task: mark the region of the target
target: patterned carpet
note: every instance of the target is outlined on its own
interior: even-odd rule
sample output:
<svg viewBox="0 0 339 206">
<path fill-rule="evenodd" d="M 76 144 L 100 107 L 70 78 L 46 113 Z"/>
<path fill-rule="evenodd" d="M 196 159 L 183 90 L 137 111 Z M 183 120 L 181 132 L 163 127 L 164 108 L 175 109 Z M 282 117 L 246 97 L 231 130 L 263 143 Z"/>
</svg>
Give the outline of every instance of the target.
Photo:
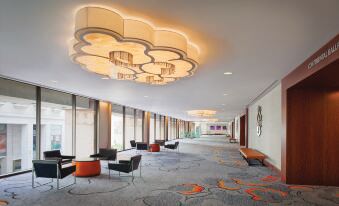
<svg viewBox="0 0 339 206">
<path fill-rule="evenodd" d="M 270 205 L 295 205 L 330 206 L 339 205 L 339 187 L 327 187 L 288 185 L 282 183 L 274 172 L 265 167 L 249 167 L 239 154 L 237 144 L 230 144 L 222 137 L 211 136 L 192 140 L 188 139 L 180 140 L 180 152 L 164 151 L 157 153 L 142 152 L 142 177 L 125 177 L 113 176 L 109 180 L 108 175 L 107 164 L 102 161 L 102 174 L 96 177 L 86 178 L 77 178 L 77 184 L 61 190 L 55 190 L 55 182 L 33 189 L 31 187 L 31 173 L 16 176 L 0 180 L 0 205 L 55 206 L 90 206 L 95 205 L 109 206 L 113 205 L 170 206 L 174 205 L 191 206 L 196 205 L 200 206 L 239 205 L 261 206 Z M 71 176 L 61 182 L 62 186 L 74 180 Z M 135 151 L 119 153 L 120 157 L 132 155 Z M 49 179 L 38 179 L 38 184 L 44 184 Z M 139 175 L 139 171 L 134 173 Z"/>
</svg>

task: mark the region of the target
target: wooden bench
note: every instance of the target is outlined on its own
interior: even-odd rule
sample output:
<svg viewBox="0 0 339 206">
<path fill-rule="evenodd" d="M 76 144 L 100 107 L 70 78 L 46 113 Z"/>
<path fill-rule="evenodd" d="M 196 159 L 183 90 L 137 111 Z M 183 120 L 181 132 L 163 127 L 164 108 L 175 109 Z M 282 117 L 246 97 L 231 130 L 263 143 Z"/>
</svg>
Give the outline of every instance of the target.
<svg viewBox="0 0 339 206">
<path fill-rule="evenodd" d="M 266 157 L 265 155 L 258 151 L 253 149 L 247 148 L 240 148 L 239 150 L 241 154 L 248 163 L 249 166 L 251 166 L 250 160 L 259 160 L 262 165 L 264 165 L 264 160 Z"/>
</svg>

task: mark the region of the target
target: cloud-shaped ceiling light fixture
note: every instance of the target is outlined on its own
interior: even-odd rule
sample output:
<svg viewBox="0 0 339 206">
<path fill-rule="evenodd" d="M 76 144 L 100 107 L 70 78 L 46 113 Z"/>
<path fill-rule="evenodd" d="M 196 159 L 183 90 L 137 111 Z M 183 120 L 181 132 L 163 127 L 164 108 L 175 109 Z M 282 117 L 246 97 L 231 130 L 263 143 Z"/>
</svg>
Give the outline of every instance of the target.
<svg viewBox="0 0 339 206">
<path fill-rule="evenodd" d="M 199 51 L 197 47 L 192 43 L 182 34 L 178 32 L 167 30 L 158 30 L 149 24 L 141 20 L 126 18 L 116 12 L 104 8 L 94 7 L 85 7 L 77 11 L 75 21 L 75 28 L 74 39 L 71 44 L 70 53 L 71 59 L 75 62 L 79 64 L 88 71 L 114 79 L 123 80 L 131 80 L 143 83 L 163 85 L 177 80 L 181 78 L 191 76 L 197 68 L 198 64 Z"/>
<path fill-rule="evenodd" d="M 216 122 L 220 121 L 216 118 L 212 118 L 210 119 L 202 119 L 199 121 L 204 122 Z"/>
<path fill-rule="evenodd" d="M 189 110 L 191 111 L 187 111 L 188 115 L 196 117 L 211 117 L 215 115 L 216 113 L 216 111 L 212 110 Z"/>
</svg>

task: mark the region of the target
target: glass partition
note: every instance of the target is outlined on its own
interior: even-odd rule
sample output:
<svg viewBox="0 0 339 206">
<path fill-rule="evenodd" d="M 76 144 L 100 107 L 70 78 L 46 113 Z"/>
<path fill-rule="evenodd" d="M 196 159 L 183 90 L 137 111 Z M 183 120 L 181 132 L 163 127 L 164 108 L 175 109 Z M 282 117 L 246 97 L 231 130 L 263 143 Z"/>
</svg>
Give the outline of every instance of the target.
<svg viewBox="0 0 339 206">
<path fill-rule="evenodd" d="M 0 175 L 31 169 L 32 165 L 32 160 L 37 158 L 36 149 L 36 93 L 36 87 L 29 85 L 9 80 L 1 79 L 0 77 Z"/>
<path fill-rule="evenodd" d="M 135 140 L 134 133 L 135 128 L 134 123 L 134 109 L 126 107 L 125 110 L 125 149 L 127 149 L 131 148 L 130 140 Z"/>
<path fill-rule="evenodd" d="M 165 140 L 164 133 L 165 133 L 164 128 L 165 120 L 164 122 L 165 118 L 166 117 L 162 116 L 160 118 L 160 138 L 161 140 Z"/>
<path fill-rule="evenodd" d="M 123 150 L 123 107 L 119 105 L 112 104 L 112 109 L 111 128 L 111 148 L 117 149 L 119 151 Z"/>
<path fill-rule="evenodd" d="M 156 120 L 154 121 L 156 121 L 155 138 L 156 140 L 160 140 L 160 132 L 161 134 L 160 130 L 161 128 L 160 129 L 160 124 L 161 120 L 160 119 L 160 115 L 157 114 L 156 116 Z"/>
<path fill-rule="evenodd" d="M 142 122 L 143 115 L 143 111 L 139 110 L 136 110 L 136 142 L 143 142 L 143 133 L 142 135 L 143 129 L 143 123 L 142 125 L 143 121 Z"/>
<path fill-rule="evenodd" d="M 154 143 L 155 139 L 155 133 L 154 129 L 155 131 L 154 122 L 155 124 L 154 114 L 152 113 L 150 113 L 150 136 L 149 143 L 152 143 L 150 144 Z"/>
<path fill-rule="evenodd" d="M 76 157 L 88 157 L 92 154 L 94 153 L 94 140 L 95 136 L 94 131 L 95 125 L 95 100 L 90 99 L 78 96 L 76 98 L 76 153 Z"/>
<path fill-rule="evenodd" d="M 61 150 L 61 153 L 65 155 L 73 155 L 72 125 L 73 116 L 72 109 L 72 95 L 48 89 L 42 88 L 41 91 L 41 156 L 43 159 L 43 152 L 51 150 Z"/>
</svg>

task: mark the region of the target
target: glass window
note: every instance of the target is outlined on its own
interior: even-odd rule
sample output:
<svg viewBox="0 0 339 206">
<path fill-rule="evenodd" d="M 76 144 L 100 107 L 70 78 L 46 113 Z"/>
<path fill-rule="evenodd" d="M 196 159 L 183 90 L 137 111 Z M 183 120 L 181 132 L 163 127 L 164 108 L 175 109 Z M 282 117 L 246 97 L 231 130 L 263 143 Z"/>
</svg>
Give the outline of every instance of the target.
<svg viewBox="0 0 339 206">
<path fill-rule="evenodd" d="M 174 140 L 175 138 L 175 121 L 172 117 L 170 120 L 171 123 L 169 128 L 171 135 L 170 136 L 171 140 Z"/>
<path fill-rule="evenodd" d="M 154 143 L 155 139 L 155 133 L 154 129 L 155 130 L 154 124 L 155 122 L 154 115 L 152 112 L 150 115 L 150 138 L 149 143 Z"/>
<path fill-rule="evenodd" d="M 41 157 L 43 157 L 43 152 L 51 150 L 61 150 L 61 153 L 65 155 L 69 155 L 73 154 L 72 127 L 72 121 L 73 117 L 72 110 L 72 95 L 48 89 L 42 88 L 41 91 Z"/>
<path fill-rule="evenodd" d="M 172 139 L 171 135 L 172 137 L 171 124 L 171 119 L 172 118 L 168 117 L 168 130 L 167 128 L 168 132 L 167 131 L 168 135 L 168 140 L 171 140 Z"/>
<path fill-rule="evenodd" d="M 165 140 L 164 133 L 165 133 L 164 128 L 164 122 L 165 124 L 164 120 L 165 120 L 164 116 L 161 116 L 160 121 L 160 138 L 161 140 Z"/>
<path fill-rule="evenodd" d="M 111 148 L 117 149 L 119 151 L 123 150 L 123 107 L 119 105 L 112 104 L 112 109 L 111 128 Z"/>
<path fill-rule="evenodd" d="M 144 111 L 138 110 L 136 110 L 136 142 L 143 142 L 143 127 L 142 129 L 143 125 L 142 123 L 143 121 L 142 122 L 143 114 L 142 116 L 143 112 Z"/>
<path fill-rule="evenodd" d="M 180 123 L 179 127 L 180 125 L 180 130 L 179 137 L 182 138 L 184 137 L 184 129 L 183 125 L 184 127 L 183 122 L 181 119 Z"/>
<path fill-rule="evenodd" d="M 1 175 L 24 170 L 31 169 L 32 159 L 36 159 L 36 137 L 35 133 L 36 115 L 36 87 L 24 84 L 9 80 L 1 79 L 0 77 L 0 175 Z"/>
<path fill-rule="evenodd" d="M 135 140 L 134 133 L 134 109 L 126 107 L 125 112 L 125 149 L 127 149 L 131 148 L 130 142 L 131 140 Z"/>
<path fill-rule="evenodd" d="M 95 100 L 77 96 L 76 99 L 76 152 L 76 156 L 79 157 L 88 157 L 92 154 L 94 153 L 94 135 L 95 109 Z"/>
<path fill-rule="evenodd" d="M 155 134 L 155 138 L 156 140 L 160 140 L 160 128 L 161 130 L 160 125 L 160 121 L 161 123 L 160 119 L 160 115 L 156 115 L 156 128 L 155 132 L 156 130 Z"/>
</svg>

